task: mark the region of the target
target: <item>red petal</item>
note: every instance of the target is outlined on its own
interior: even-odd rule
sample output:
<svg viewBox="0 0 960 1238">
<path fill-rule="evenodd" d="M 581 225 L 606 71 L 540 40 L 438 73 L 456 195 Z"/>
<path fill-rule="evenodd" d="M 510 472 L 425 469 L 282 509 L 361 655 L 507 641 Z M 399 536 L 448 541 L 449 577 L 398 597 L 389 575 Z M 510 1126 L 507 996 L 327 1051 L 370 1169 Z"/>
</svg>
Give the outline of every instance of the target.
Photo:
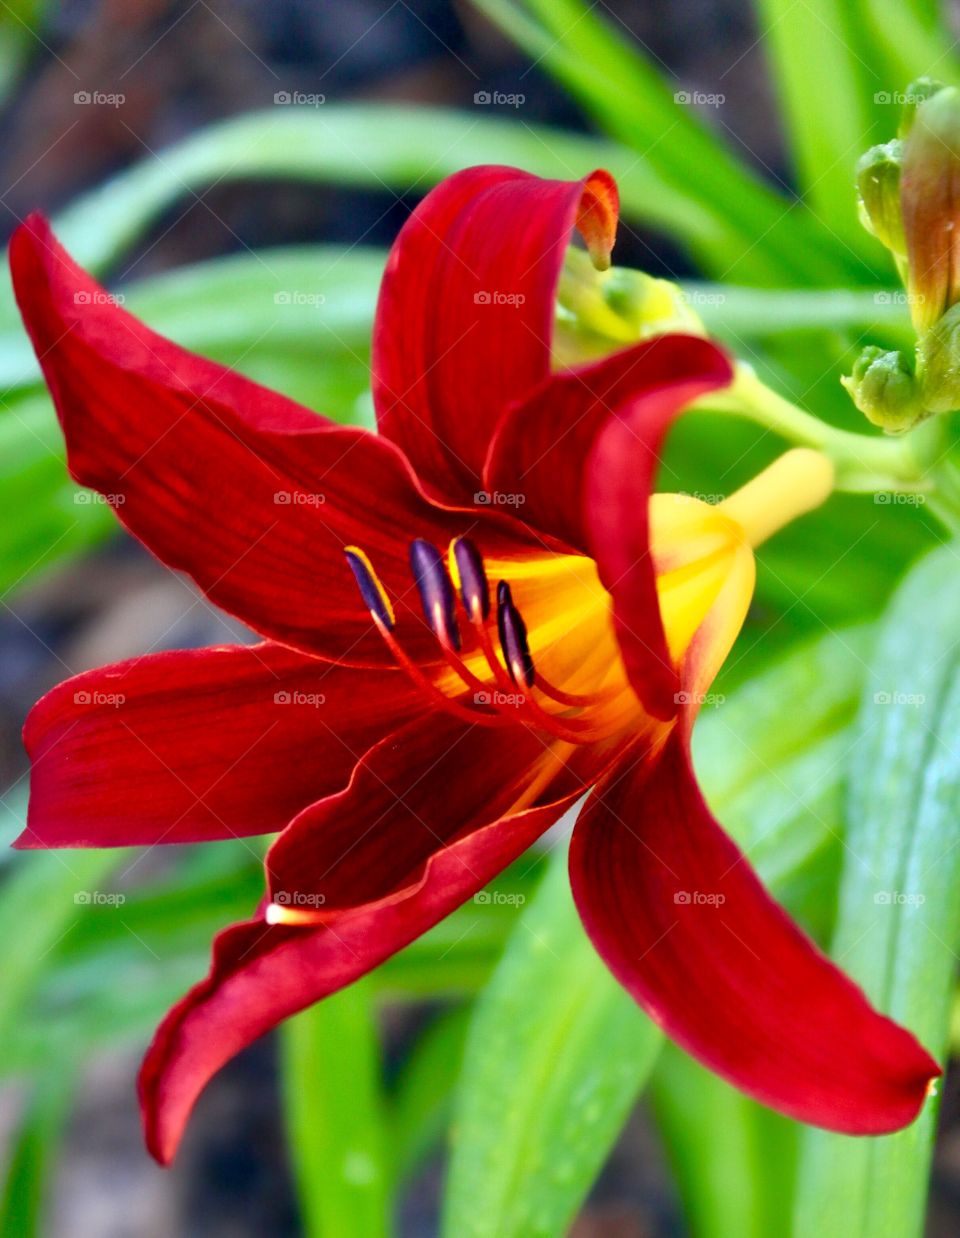
<svg viewBox="0 0 960 1238">
<path fill-rule="evenodd" d="M 267 857 L 270 891 L 275 903 L 292 902 L 295 893 L 321 899 L 325 913 L 404 894 L 421 879 L 423 866 L 432 854 L 464 832 L 517 811 L 517 805 L 529 788 L 547 783 L 551 800 L 581 794 L 593 780 L 605 759 L 588 747 L 561 758 L 536 734 L 524 727 L 472 728 L 447 715 L 414 722 L 367 753 L 357 766 L 349 788 L 343 794 L 307 808 L 274 843 Z"/>
<path fill-rule="evenodd" d="M 876 1134 L 897 1130 L 915 1119 L 939 1067 L 910 1033 L 873 1009 L 864 995 L 770 899 L 744 857 L 709 812 L 697 788 L 680 732 L 675 732 L 660 756 L 653 761 L 640 754 L 597 787 L 574 831 L 570 859 L 572 887 L 585 928 L 613 973 L 673 1039 L 705 1064 L 760 1101 L 800 1121 L 847 1133 Z"/>
<path fill-rule="evenodd" d="M 401 452 L 387 441 L 355 428 L 338 426 L 224 368 L 196 356 L 155 334 L 116 304 L 62 249 L 43 220 L 33 216 L 11 241 L 11 265 L 18 301 L 63 424 L 71 473 L 80 482 L 113 496 L 118 516 L 165 564 L 189 572 L 211 599 L 269 637 L 328 658 L 378 663 L 389 656 L 372 626 L 343 553 L 345 544 L 359 544 L 370 554 L 403 619 L 414 593 L 407 557 L 408 542 L 417 535 L 441 542 L 464 530 L 462 521 L 425 501 Z M 435 656 L 437 646 L 418 616 L 409 651 L 424 659 Z"/>
<path fill-rule="evenodd" d="M 630 513 L 642 511 L 641 497 L 653 489 L 661 444 L 669 425 L 686 405 L 702 394 L 728 384 L 733 374 L 728 359 L 713 343 L 700 337 L 667 334 L 640 343 L 595 363 L 553 374 L 525 399 L 504 414 L 491 442 L 483 480 L 487 490 L 523 495 L 519 513 L 523 520 L 586 554 L 592 554 L 591 521 L 584 464 L 599 433 L 610 422 L 620 422 L 629 427 L 627 464 L 633 479 Z"/>
<path fill-rule="evenodd" d="M 401 446 L 422 478 L 429 479 L 441 494 L 471 498 L 481 487 L 481 474 L 489 438 L 502 411 L 549 375 L 556 290 L 564 254 L 575 227 L 579 226 L 598 262 L 608 258 L 616 222 L 617 192 L 611 176 L 600 170 L 577 182 L 548 181 L 511 168 L 483 165 L 450 176 L 421 202 L 399 235 L 389 258 L 378 305 L 373 344 L 374 395 L 381 432 Z"/>
<path fill-rule="evenodd" d="M 306 658 L 280 645 L 265 645 L 162 653 L 82 674 L 58 686 L 38 703 L 28 718 L 23 737 L 33 763 L 27 828 L 15 844 L 19 847 L 108 846 L 189 842 L 270 832 L 281 829 L 308 804 L 345 786 L 356 761 L 368 748 L 423 707 L 421 697 L 403 672 L 348 669 Z"/>
<path fill-rule="evenodd" d="M 656 593 L 656 576 L 650 552 L 648 498 L 653 488 L 663 439 L 672 421 L 693 398 L 730 382 L 732 371 L 725 354 L 704 338 L 673 335 L 646 341 L 589 366 L 552 376 L 532 396 L 506 413 L 492 442 L 484 481 L 488 490 L 522 494 L 525 500 L 519 510 L 525 520 L 596 559 L 603 583 L 614 597 L 617 632 L 628 673 L 641 701 L 658 718 L 675 715 L 679 678 L 669 656 Z"/>
<path fill-rule="evenodd" d="M 149 1149 L 162 1164 L 172 1159 L 192 1106 L 207 1081 L 230 1057 L 281 1020 L 357 979 L 427 930 L 483 886 L 530 845 L 583 790 L 583 784 L 567 778 L 562 799 L 545 790 L 532 808 L 491 824 L 491 816 L 504 808 L 498 785 L 515 785 L 531 752 L 510 727 L 493 763 L 491 732 L 436 715 L 399 744 L 383 743 L 371 755 L 347 793 L 303 815 L 318 848 L 328 853 L 323 830 L 339 831 L 344 820 L 377 868 L 364 882 L 358 866 L 342 869 L 343 896 L 331 896 L 331 908 L 365 892 L 383 896 L 367 904 L 332 913 L 330 924 L 317 927 L 268 926 L 262 918 L 230 927 L 216 938 L 211 974 L 174 1007 L 157 1032 L 141 1072 L 141 1101 Z M 298 894 L 314 894 L 295 870 L 286 880 L 299 883 L 287 893 L 292 906 Z M 421 762 L 426 751 L 444 764 L 445 779 Z M 381 837 L 377 847 L 366 841 L 366 830 Z M 410 867 L 427 849 L 430 853 L 414 872 Z M 304 855 L 298 844 L 286 856 Z M 408 831 L 417 841 L 406 844 Z M 273 852 L 283 860 L 285 848 Z"/>
</svg>

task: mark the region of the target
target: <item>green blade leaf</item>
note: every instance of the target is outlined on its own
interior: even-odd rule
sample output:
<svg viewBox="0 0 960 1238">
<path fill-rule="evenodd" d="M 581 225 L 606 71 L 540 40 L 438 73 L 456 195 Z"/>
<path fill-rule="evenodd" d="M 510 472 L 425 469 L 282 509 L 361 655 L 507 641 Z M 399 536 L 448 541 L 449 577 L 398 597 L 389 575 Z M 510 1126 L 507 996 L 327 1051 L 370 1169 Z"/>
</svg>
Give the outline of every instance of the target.
<svg viewBox="0 0 960 1238">
<path fill-rule="evenodd" d="M 565 849 L 560 847 L 495 976 L 479 1000 L 467 1044 L 462 1088 L 455 1111 L 454 1140 L 442 1231 L 451 1238 L 531 1238 L 562 1233 L 604 1159 L 654 1061 L 661 1042 L 660 1033 L 606 971 L 583 932 L 570 895 Z"/>
<path fill-rule="evenodd" d="M 12 1141 L 0 1198 L 0 1238 L 37 1238 L 44 1233 L 43 1216 L 47 1188 L 64 1128 L 69 1117 L 75 1082 L 76 1068 L 72 1055 L 62 1050 L 46 1064 L 46 1069 L 39 1074 Z"/>
<path fill-rule="evenodd" d="M 401 1185 L 417 1171 L 424 1160 L 439 1142 L 448 1124 L 452 1106 L 452 1095 L 462 1061 L 464 1045 L 470 1018 L 469 1006 L 456 1006 L 438 1016 L 421 1035 L 403 1066 L 391 1094 L 389 1123 L 395 1185 Z"/>
<path fill-rule="evenodd" d="M 547 69 L 578 99 L 605 131 L 632 147 L 668 183 L 673 193 L 683 192 L 713 217 L 717 237 L 695 241 L 696 253 L 711 273 L 743 282 L 832 283 L 851 269 L 849 252 L 839 245 L 834 233 L 803 212 L 792 211 L 786 198 L 768 187 L 744 162 L 735 157 L 699 118 L 695 109 L 658 65 L 581 0 L 474 0 L 474 4 L 528 52 L 536 65 Z"/>
<path fill-rule="evenodd" d="M 777 88 L 801 192 L 812 208 L 835 233 L 871 266 L 878 264 L 880 251 L 858 222 L 854 187 L 856 159 L 873 143 L 871 97 L 884 84 L 867 63 L 870 54 L 859 24 L 849 20 L 849 6 L 841 0 L 757 0 L 762 45 L 772 57 L 773 80 Z"/>
<path fill-rule="evenodd" d="M 960 849 L 956 844 L 956 824 L 960 810 L 960 760 L 955 741 L 960 725 L 960 654 L 956 642 L 956 617 L 960 610 L 960 585 L 954 547 L 947 546 L 926 557 L 911 573 L 894 599 L 867 676 L 850 774 L 849 823 L 838 920 L 831 953 L 862 986 L 881 1010 L 912 1029 L 934 1055 L 942 1054 L 947 1038 L 957 945 L 960 940 Z M 804 1134 L 797 1200 L 796 1235 L 820 1238 L 905 1238 L 921 1232 L 937 1106 L 929 1101 L 917 1122 L 900 1134 L 860 1140 L 810 1129 Z"/>
<path fill-rule="evenodd" d="M 385 1124 L 380 1076 L 379 1038 L 366 984 L 362 981 L 287 1021 L 281 1028 L 283 1091 L 288 1143 L 306 1234 L 313 1238 L 376 1238 L 389 1232 L 388 1170 L 384 1137 Z"/>
<path fill-rule="evenodd" d="M 939 3 L 928 0 L 857 0 L 854 7 L 857 19 L 869 33 L 886 74 L 880 92 L 884 95 L 888 119 L 896 116 L 897 108 L 889 109 L 895 95 L 920 75 L 931 75 L 949 85 L 957 85 L 960 77 L 954 52 L 955 41 L 946 24 Z"/>
<path fill-rule="evenodd" d="M 368 104 L 346 104 L 312 108 L 280 107 L 219 122 L 124 171 L 56 217 L 57 234 L 79 262 L 102 274 L 131 246 L 171 203 L 212 183 L 251 178 L 286 178 L 385 191 L 389 194 L 421 193 L 453 172 L 480 163 L 514 164 L 545 176 L 574 179 L 602 164 L 620 178 L 625 212 L 635 220 L 659 228 L 685 243 L 713 243 L 726 229 L 714 213 L 704 209 L 689 190 L 668 185 L 649 163 L 637 160 L 635 152 L 622 145 L 539 125 L 517 125 L 512 120 L 439 108 Z M 0 323 L 16 322 L 12 297 Z"/>
<path fill-rule="evenodd" d="M 711 1073 L 669 1042 L 658 1060 L 651 1083 L 653 1109 L 678 1186 L 690 1232 L 700 1238 L 769 1238 L 770 1234 L 788 1234 L 797 1142 L 797 1126 L 754 1102 Z"/>
<path fill-rule="evenodd" d="M 56 948 L 71 932 L 98 894 L 105 892 L 110 873 L 122 861 L 124 853 L 116 851 L 68 851 L 29 853 L 20 858 L 5 880 L 0 909 L 0 938 L 4 943 L 4 982 L 0 989 L 0 1056 L 25 1004 L 34 993 L 45 968 L 53 964 Z"/>
</svg>

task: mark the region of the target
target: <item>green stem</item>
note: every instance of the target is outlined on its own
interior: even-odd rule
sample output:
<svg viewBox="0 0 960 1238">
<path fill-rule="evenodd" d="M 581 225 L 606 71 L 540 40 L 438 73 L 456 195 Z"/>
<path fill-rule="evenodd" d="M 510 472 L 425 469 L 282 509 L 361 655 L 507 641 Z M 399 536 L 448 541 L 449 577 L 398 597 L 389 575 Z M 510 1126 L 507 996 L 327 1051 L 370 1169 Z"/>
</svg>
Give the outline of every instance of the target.
<svg viewBox="0 0 960 1238">
<path fill-rule="evenodd" d="M 925 492 L 931 488 L 931 481 L 926 475 L 926 463 L 933 458 L 939 439 L 934 443 L 926 424 L 913 433 L 895 439 L 866 436 L 833 427 L 804 411 L 765 385 L 748 364 L 737 363 L 734 381 L 727 390 L 704 397 L 700 402 L 703 408 L 747 417 L 798 445 L 812 447 L 830 456 L 837 470 L 837 490 L 860 493 L 883 490 L 902 492 Z"/>
</svg>

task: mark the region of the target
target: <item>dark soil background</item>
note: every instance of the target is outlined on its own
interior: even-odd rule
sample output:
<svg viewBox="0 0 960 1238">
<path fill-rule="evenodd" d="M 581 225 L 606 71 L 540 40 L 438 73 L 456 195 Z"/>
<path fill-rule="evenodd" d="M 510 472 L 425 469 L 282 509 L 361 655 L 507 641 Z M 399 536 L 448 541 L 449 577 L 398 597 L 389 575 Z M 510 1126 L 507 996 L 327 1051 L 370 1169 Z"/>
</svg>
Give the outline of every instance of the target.
<svg viewBox="0 0 960 1238">
<path fill-rule="evenodd" d="M 330 99 L 393 99 L 469 107 L 478 88 L 525 92 L 523 119 L 585 128 L 576 106 L 468 6 L 435 0 L 235 0 L 140 0 L 66 0 L 52 9 L 19 87 L 0 113 L 0 228 L 8 233 L 31 208 L 54 210 L 116 171 L 220 117 L 270 105 L 277 90 L 322 92 Z M 240 1057 L 211 1085 L 175 1171 L 162 1173 L 140 1146 L 133 1087 L 138 1054 L 113 1054 L 91 1066 L 69 1131 L 49 1220 L 49 1238 L 279 1237 L 301 1233 L 285 1163 L 272 1045 L 268 1038 Z M 160 640 L 171 648 L 236 639 L 236 628 L 196 602 L 194 593 L 128 541 L 117 540 L 109 549 L 9 599 L 0 613 L 0 785 L 12 783 L 25 769 L 18 732 L 29 705 L 63 675 L 60 658 L 77 670 L 138 653 Z M 406 208 L 375 195 L 286 184 L 219 185 L 194 203 L 178 202 L 125 265 L 128 275 L 141 275 L 241 248 L 310 240 L 389 244 L 403 220 Z M 772 178 L 787 178 L 772 99 L 749 8 L 743 0 L 613 0 L 600 6 L 658 58 L 684 86 L 725 93 L 722 123 L 732 142 Z M 578 1238 L 662 1238 L 684 1232 L 679 1209 L 649 1123 L 641 1112 L 633 1118 L 574 1230 Z M 936 1236 L 960 1233 L 960 1138 L 955 1085 L 948 1084 L 929 1233 Z M 422 1175 L 403 1206 L 403 1238 L 434 1234 L 442 1168 L 438 1161 Z M 664 273 L 692 274 L 675 249 L 653 236 L 623 241 L 617 260 L 651 268 L 650 244 Z M 124 93 L 123 108 L 76 107 L 72 95 L 82 89 Z M 398 1053 L 411 1029 L 407 1017 L 388 1028 L 389 1053 Z M 0 1128 L 6 1123 L 17 1098 L 0 1095 Z"/>
</svg>

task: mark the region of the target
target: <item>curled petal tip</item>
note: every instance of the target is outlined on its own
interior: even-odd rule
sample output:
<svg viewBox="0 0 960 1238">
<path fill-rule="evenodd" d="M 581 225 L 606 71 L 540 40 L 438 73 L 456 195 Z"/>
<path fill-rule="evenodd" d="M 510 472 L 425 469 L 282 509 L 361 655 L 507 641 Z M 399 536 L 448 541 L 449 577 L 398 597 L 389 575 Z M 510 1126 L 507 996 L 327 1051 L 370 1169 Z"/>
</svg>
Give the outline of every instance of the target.
<svg viewBox="0 0 960 1238">
<path fill-rule="evenodd" d="M 576 226 L 586 244 L 589 255 L 595 268 L 602 271 L 610 268 L 619 210 L 619 198 L 616 182 L 606 170 L 599 169 L 586 178 L 577 214 Z"/>
</svg>

